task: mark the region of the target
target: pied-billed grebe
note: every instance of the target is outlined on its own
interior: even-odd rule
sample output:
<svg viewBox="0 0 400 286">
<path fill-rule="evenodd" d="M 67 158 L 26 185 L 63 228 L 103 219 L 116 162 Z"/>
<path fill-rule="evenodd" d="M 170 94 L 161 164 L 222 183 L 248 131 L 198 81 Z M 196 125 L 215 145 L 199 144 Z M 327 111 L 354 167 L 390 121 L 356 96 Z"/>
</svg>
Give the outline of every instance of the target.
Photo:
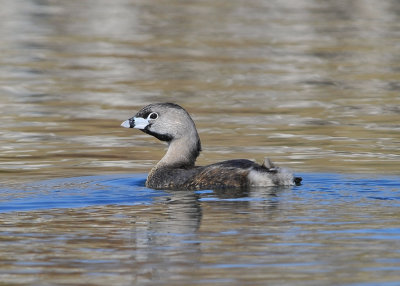
<svg viewBox="0 0 400 286">
<path fill-rule="evenodd" d="M 165 155 L 151 170 L 146 181 L 146 186 L 155 189 L 192 189 L 190 190 L 225 188 L 245 188 L 253 186 L 299 185 L 302 179 L 298 177 L 293 177 L 292 173 L 284 169 L 274 166 L 267 158 L 262 165 L 243 159 L 225 161 L 205 166 L 195 166 L 195 161 L 201 150 L 201 143 L 194 122 L 185 109 L 175 103 L 158 103 L 148 105 L 142 109 L 133 117 L 123 122 L 121 126 L 128 128 L 136 128 L 161 140 L 167 142 L 169 146 Z"/>
</svg>

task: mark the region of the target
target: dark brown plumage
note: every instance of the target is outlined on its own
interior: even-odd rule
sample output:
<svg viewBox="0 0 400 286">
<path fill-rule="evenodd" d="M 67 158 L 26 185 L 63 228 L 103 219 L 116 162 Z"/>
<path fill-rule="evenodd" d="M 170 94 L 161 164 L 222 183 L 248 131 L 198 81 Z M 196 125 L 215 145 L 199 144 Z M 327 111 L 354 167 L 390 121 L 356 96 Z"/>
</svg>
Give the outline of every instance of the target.
<svg viewBox="0 0 400 286">
<path fill-rule="evenodd" d="M 146 181 L 146 186 L 155 189 L 193 189 L 246 188 L 253 186 L 299 185 L 302 179 L 294 176 L 288 170 L 274 166 L 267 158 L 262 165 L 243 159 L 225 161 L 205 166 L 195 166 L 195 161 L 201 150 L 201 143 L 194 122 L 186 111 L 178 105 L 171 103 L 159 103 L 146 106 L 133 117 L 125 121 L 121 125 L 128 128 L 137 128 L 148 134 L 168 143 L 169 147 L 165 155 L 150 172 Z"/>
</svg>

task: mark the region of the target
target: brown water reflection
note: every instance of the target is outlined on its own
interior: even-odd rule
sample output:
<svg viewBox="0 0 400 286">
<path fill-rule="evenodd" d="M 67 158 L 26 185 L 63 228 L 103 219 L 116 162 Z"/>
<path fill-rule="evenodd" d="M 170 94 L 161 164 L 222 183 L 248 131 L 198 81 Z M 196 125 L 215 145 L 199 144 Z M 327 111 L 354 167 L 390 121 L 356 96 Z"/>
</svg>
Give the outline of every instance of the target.
<svg viewBox="0 0 400 286">
<path fill-rule="evenodd" d="M 266 156 L 296 172 L 318 172 L 382 174 L 399 175 L 400 111 L 400 36 L 400 4 L 396 0 L 318 1 L 182 1 L 178 0 L 152 1 L 139 0 L 23 1 L 5 0 L 0 11 L 0 121 L 0 174 L 5 194 L 12 186 L 42 179 L 97 175 L 147 172 L 164 153 L 164 146 L 145 134 L 120 128 L 119 124 L 146 104 L 163 101 L 178 102 L 192 114 L 199 129 L 203 150 L 198 163 L 206 164 L 225 159 L 242 158 L 261 160 Z M 170 285 L 193 282 L 204 285 L 225 284 L 280 285 L 284 284 L 311 285 L 399 281 L 393 264 L 399 264 L 396 241 L 357 237 L 357 229 L 397 229 L 395 206 L 361 201 L 355 206 L 344 199 L 337 204 L 335 198 L 315 200 L 310 208 L 302 195 L 288 190 L 295 198 L 277 203 L 202 202 L 193 194 L 180 194 L 170 202 L 158 202 L 148 206 L 104 206 L 1 214 L 0 271 L 3 283 L 39 285 L 46 283 L 97 285 L 151 283 L 155 281 Z M 331 234 L 339 228 L 345 232 Z M 262 193 L 258 197 L 274 196 Z"/>
<path fill-rule="evenodd" d="M 260 160 L 267 155 L 287 166 L 300 171 L 324 171 L 398 174 L 399 112 L 399 85 L 398 4 L 394 1 L 375 3 L 360 0 L 349 6 L 340 1 L 327 1 L 323 3 L 254 1 L 244 4 L 239 1 L 188 3 L 169 1 L 153 4 L 143 1 L 120 1 L 111 3 L 87 1 L 72 4 L 59 1 L 48 3 L 30 2 L 29 6 L 10 2 L 2 9 L 0 34 L 3 42 L 0 73 L 2 117 L 1 171 L 7 173 L 7 181 L 66 176 L 104 172 L 127 172 L 146 171 L 164 152 L 158 143 L 137 133 L 131 133 L 118 129 L 118 123 L 147 103 L 161 101 L 173 101 L 184 105 L 195 117 L 203 139 L 204 153 L 199 162 L 203 164 L 227 158 L 247 157 Z"/>
</svg>

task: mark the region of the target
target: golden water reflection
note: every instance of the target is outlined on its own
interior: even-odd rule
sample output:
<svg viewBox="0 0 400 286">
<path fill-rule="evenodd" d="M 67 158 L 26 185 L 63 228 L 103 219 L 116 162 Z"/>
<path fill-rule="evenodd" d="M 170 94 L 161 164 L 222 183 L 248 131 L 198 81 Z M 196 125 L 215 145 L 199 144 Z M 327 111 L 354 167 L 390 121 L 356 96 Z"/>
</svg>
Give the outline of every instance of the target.
<svg viewBox="0 0 400 286">
<path fill-rule="evenodd" d="M 2 118 L 0 170 L 9 182 L 42 178 L 104 173 L 145 171 L 161 157 L 164 149 L 159 143 L 138 133 L 119 129 L 119 123 L 150 102 L 173 101 L 185 106 L 194 117 L 200 130 L 204 151 L 198 163 L 203 164 L 231 158 L 249 158 L 261 160 L 265 155 L 296 171 L 324 171 L 362 173 L 398 173 L 399 113 L 399 48 L 396 44 L 399 18 L 396 1 L 388 1 L 382 4 L 354 5 L 351 15 L 335 0 L 309 6 L 301 1 L 294 4 L 257 1 L 244 5 L 240 1 L 216 4 L 211 2 L 185 4 L 178 1 L 165 2 L 154 5 L 141 1 L 121 0 L 111 4 L 104 0 L 101 5 L 88 1 L 72 4 L 57 1 L 42 5 L 34 2 L 22 7 L 17 3 L 5 5 L 0 33 L 7 48 L 0 58 L 2 65 L 0 72 Z"/>
</svg>

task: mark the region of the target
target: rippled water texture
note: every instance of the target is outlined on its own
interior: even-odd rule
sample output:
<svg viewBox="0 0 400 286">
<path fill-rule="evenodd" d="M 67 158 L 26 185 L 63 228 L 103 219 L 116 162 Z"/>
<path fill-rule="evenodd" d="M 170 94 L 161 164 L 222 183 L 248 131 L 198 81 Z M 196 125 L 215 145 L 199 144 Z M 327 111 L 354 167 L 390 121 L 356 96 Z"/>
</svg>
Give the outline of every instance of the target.
<svg viewBox="0 0 400 286">
<path fill-rule="evenodd" d="M 246 191 L 173 191 L 169 192 L 149 190 L 144 187 L 144 175 L 132 176 L 96 176 L 49 180 L 28 184 L 20 193 L 17 188 L 1 198 L 0 207 L 6 213 L 0 214 L 0 275 L 2 281 L 33 285 L 53 284 L 106 285 L 343 285 L 395 285 L 399 282 L 400 264 L 400 230 L 399 226 L 400 188 L 397 177 L 369 177 L 358 175 L 315 174 L 302 174 L 308 184 L 292 188 L 256 188 Z"/>
<path fill-rule="evenodd" d="M 395 0 L 264 1 L 260 0 L 184 1 L 172 0 L 154 1 L 142 0 L 21 1 L 3 0 L 0 11 L 0 211 L 0 283 L 23 285 L 71 284 L 116 285 L 146 284 L 183 285 L 396 285 L 400 283 L 399 223 L 400 67 L 400 3 Z M 165 151 L 165 146 L 140 131 L 120 128 L 120 123 L 146 104 L 162 101 L 178 102 L 191 113 L 199 130 L 203 151 L 197 162 L 202 165 L 226 159 L 245 158 L 262 161 L 265 156 L 303 176 L 304 186 L 285 189 L 256 189 L 246 193 L 218 193 L 213 191 L 176 193 L 149 190 L 143 186 L 144 176 Z"/>
</svg>

